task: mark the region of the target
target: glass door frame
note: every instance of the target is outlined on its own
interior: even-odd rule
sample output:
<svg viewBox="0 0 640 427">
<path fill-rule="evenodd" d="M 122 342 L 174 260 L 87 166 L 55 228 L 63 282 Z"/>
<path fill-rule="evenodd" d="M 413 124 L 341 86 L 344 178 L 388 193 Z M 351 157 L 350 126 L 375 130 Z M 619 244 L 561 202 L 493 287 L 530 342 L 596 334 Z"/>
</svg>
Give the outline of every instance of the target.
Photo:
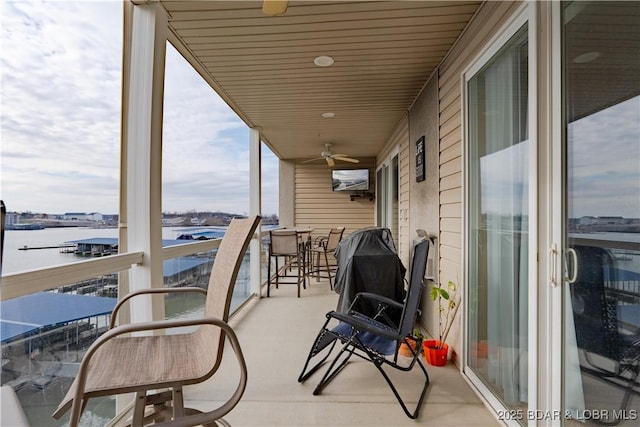
<svg viewBox="0 0 640 427">
<path fill-rule="evenodd" d="M 549 11 L 551 26 L 546 46 L 547 50 L 546 55 L 549 62 L 546 78 L 549 83 L 546 89 L 548 111 L 544 120 L 547 124 L 547 135 L 546 148 L 542 154 L 540 167 L 541 203 L 540 218 L 548 217 L 545 229 L 540 231 L 540 248 L 546 248 L 546 253 L 540 252 L 539 257 L 544 259 L 540 267 L 540 330 L 546 332 L 540 336 L 541 346 L 538 363 L 544 373 L 539 380 L 539 386 L 544 392 L 541 396 L 540 406 L 546 413 L 557 414 L 551 420 L 543 425 L 564 426 L 563 405 L 564 363 L 563 340 L 563 296 L 565 272 L 563 241 L 564 223 L 563 219 L 564 209 L 564 170 L 563 129 L 564 125 L 562 61 L 562 2 L 550 2 Z"/>
<path fill-rule="evenodd" d="M 390 229 L 395 240 L 399 242 L 399 229 L 394 229 L 394 225 L 393 221 L 394 217 L 399 219 L 400 209 L 399 202 L 396 207 L 397 209 L 394 216 L 394 207 L 393 200 L 394 194 L 393 185 L 399 186 L 399 168 L 395 178 L 394 175 L 393 160 L 396 159 L 399 167 L 399 147 L 395 147 L 392 151 L 376 168 L 376 224 L 382 227 L 386 227 Z M 379 172 L 385 182 L 378 182 Z"/>
<path fill-rule="evenodd" d="M 496 411 L 499 419 L 507 425 L 519 426 L 521 422 L 530 425 L 536 425 L 536 420 L 528 414 L 538 409 L 538 369 L 536 361 L 538 357 L 538 296 L 537 292 L 538 272 L 537 254 L 538 250 L 538 181 L 537 130 L 538 126 L 537 111 L 537 10 L 536 2 L 527 2 L 522 4 L 511 17 L 491 39 L 463 72 L 461 77 L 462 121 L 463 148 L 462 153 L 463 160 L 462 177 L 464 193 L 463 225 L 464 229 L 462 281 L 465 287 L 462 312 L 463 344 L 461 363 L 463 376 L 479 393 L 488 405 Z M 524 24 L 528 24 L 528 53 L 529 57 L 528 70 L 529 77 L 528 84 L 529 172 L 529 237 L 528 278 L 529 284 L 528 295 L 529 301 L 528 324 L 528 410 L 520 412 L 509 411 L 472 370 L 468 364 L 469 339 L 467 303 L 466 298 L 469 294 L 468 284 L 470 219 L 467 210 L 470 198 L 468 181 L 469 177 L 469 138 L 468 83 L 473 77 L 516 33 Z"/>
</svg>

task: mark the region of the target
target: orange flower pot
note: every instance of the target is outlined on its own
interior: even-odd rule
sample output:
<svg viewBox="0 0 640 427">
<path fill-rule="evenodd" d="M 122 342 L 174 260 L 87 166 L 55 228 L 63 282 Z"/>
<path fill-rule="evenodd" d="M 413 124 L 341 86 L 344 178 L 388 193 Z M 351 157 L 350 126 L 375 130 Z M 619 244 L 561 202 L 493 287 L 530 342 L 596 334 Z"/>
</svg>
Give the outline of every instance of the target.
<svg viewBox="0 0 640 427">
<path fill-rule="evenodd" d="M 413 354 L 411 350 L 412 349 L 413 349 L 415 353 L 417 342 L 411 339 L 407 339 L 408 343 L 410 344 L 408 345 L 404 342 L 400 344 L 399 353 L 401 355 L 407 357 L 413 357 Z M 409 345 L 411 346 L 411 349 L 410 349 Z"/>
<path fill-rule="evenodd" d="M 423 348 L 425 356 L 426 361 L 431 365 L 436 366 L 442 366 L 446 365 L 448 352 L 448 344 L 444 343 L 441 348 L 438 348 L 440 343 L 438 340 L 427 340 L 423 342 Z"/>
</svg>

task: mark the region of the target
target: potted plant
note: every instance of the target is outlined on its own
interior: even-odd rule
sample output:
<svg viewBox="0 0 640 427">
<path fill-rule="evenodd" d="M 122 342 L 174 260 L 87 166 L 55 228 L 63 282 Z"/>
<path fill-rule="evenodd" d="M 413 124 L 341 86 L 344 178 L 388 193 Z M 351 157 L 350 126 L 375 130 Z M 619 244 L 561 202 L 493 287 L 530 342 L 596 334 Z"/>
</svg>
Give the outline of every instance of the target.
<svg viewBox="0 0 640 427">
<path fill-rule="evenodd" d="M 419 328 L 414 328 L 411 334 L 405 338 L 405 340 L 400 344 L 399 353 L 400 355 L 408 357 L 412 357 L 416 351 L 419 352 L 422 350 L 418 346 L 418 342 L 422 342 L 424 337 Z"/>
<path fill-rule="evenodd" d="M 436 309 L 438 316 L 438 331 L 439 335 L 437 340 L 427 340 L 423 342 L 425 357 L 428 363 L 435 366 L 442 366 L 446 364 L 448 350 L 448 346 L 446 343 L 446 339 L 453 323 L 459 305 L 455 297 L 457 293 L 457 285 L 452 281 L 448 281 L 446 289 L 440 284 L 431 283 L 431 299 L 438 302 Z"/>
</svg>

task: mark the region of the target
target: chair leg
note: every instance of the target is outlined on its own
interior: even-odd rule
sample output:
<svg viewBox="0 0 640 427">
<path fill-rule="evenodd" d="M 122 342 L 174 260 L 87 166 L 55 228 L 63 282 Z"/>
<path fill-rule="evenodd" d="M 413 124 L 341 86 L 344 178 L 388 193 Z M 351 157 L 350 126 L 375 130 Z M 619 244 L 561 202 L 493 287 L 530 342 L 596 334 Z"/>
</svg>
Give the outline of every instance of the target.
<svg viewBox="0 0 640 427">
<path fill-rule="evenodd" d="M 310 351 L 301 373 L 298 378 L 298 382 L 302 383 L 320 368 L 332 353 L 338 340 L 335 336 L 329 333 L 323 328 L 316 338 Z M 330 344 L 330 346 L 323 357 L 311 368 L 307 372 L 307 369 L 312 359 L 326 349 Z"/>
<path fill-rule="evenodd" d="M 333 290 L 333 286 L 331 272 L 331 267 L 330 267 L 326 251 L 324 251 L 325 264 L 327 269 L 327 272 L 328 276 L 330 285 L 330 289 Z"/>
<path fill-rule="evenodd" d="M 301 273 L 301 267 L 302 266 L 298 265 L 297 272 L 297 282 L 296 280 L 297 288 L 297 296 L 299 299 L 301 295 L 300 291 Z M 299 262 L 299 255 L 298 257 L 298 264 Z"/>
<path fill-rule="evenodd" d="M 350 341 L 345 344 L 337 355 L 314 390 L 312 395 L 319 395 L 322 391 L 342 370 L 346 366 L 354 352 L 355 348 L 354 348 L 352 343 Z M 346 357 L 339 365 L 338 362 L 343 354 L 346 353 Z"/>
<path fill-rule="evenodd" d="M 314 274 L 315 272 L 316 282 L 318 282 L 320 281 L 320 254 L 318 251 L 316 254 L 315 267 Z"/>
<path fill-rule="evenodd" d="M 393 383 L 383 368 L 381 363 L 374 360 L 373 361 L 374 364 L 386 381 L 407 416 L 412 419 L 416 419 L 417 418 L 423 402 L 429 383 L 429 377 L 427 372 L 424 366 L 417 356 L 415 360 L 425 376 L 425 383 L 423 387 L 414 412 L 410 412 Z"/>
<path fill-rule="evenodd" d="M 183 395 L 182 391 L 182 387 L 173 387 L 173 417 L 174 419 L 182 417 L 185 415 Z"/>
<path fill-rule="evenodd" d="M 309 287 L 311 284 L 309 278 L 310 271 L 309 255 L 307 249 L 305 247 L 303 254 L 303 258 L 304 272 L 305 284 L 306 282 Z"/>
<path fill-rule="evenodd" d="M 272 280 L 271 275 L 271 259 L 270 255 L 267 263 L 268 265 L 268 272 L 267 276 L 268 280 L 267 281 L 267 297 L 271 296 L 270 295 L 270 291 L 271 281 Z"/>
<path fill-rule="evenodd" d="M 145 413 L 146 399 L 146 394 L 143 390 L 143 392 L 136 392 L 136 398 L 133 415 L 131 423 L 131 427 L 139 427 L 143 425 L 144 417 Z"/>
<path fill-rule="evenodd" d="M 298 274 L 299 280 L 302 279 L 303 289 L 306 289 L 306 270 L 304 255 L 299 253 L 298 256 Z"/>
</svg>

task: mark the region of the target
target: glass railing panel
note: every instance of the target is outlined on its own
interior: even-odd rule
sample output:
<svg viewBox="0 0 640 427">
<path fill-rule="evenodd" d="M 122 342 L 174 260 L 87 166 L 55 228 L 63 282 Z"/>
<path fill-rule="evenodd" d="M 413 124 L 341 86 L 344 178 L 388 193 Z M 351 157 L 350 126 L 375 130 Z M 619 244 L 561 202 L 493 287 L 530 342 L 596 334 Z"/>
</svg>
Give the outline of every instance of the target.
<svg viewBox="0 0 640 427">
<path fill-rule="evenodd" d="M 13 387 L 30 424 L 34 426 L 61 426 L 68 424 L 68 416 L 56 421 L 51 415 L 66 393 L 78 372 L 80 362 L 88 347 L 108 329 L 110 314 L 117 301 L 113 293 L 115 278 L 109 275 L 43 292 L 27 295 L 2 302 L 2 362 L 1 385 Z M 107 397 L 90 399 L 81 425 L 105 425 L 115 414 L 115 399 Z"/>
<path fill-rule="evenodd" d="M 117 301 L 117 274 L 109 274 L 56 288 L 49 291 L 32 294 L 2 302 L 2 385 L 9 385 L 15 390 L 31 425 L 61 426 L 68 422 L 68 414 L 60 421 L 52 419 L 51 415 L 67 391 L 76 375 L 83 356 L 90 345 L 107 330 L 111 312 Z M 168 287 L 196 286 L 206 290 L 217 249 L 163 261 L 164 285 Z M 165 297 L 165 318 L 196 318 L 203 316 L 205 296 L 201 294 L 180 294 Z M 111 397 L 90 399 L 80 425 L 104 425 L 115 416 L 115 399 Z M 231 304 L 232 313 L 250 297 L 250 252 L 244 256 L 238 275 Z"/>
<path fill-rule="evenodd" d="M 192 256 L 169 259 L 164 261 L 165 280 L 163 284 L 167 287 L 198 287 L 208 291 L 209 280 L 217 249 L 210 251 L 202 252 Z M 203 317 L 204 313 L 205 295 L 198 293 L 180 293 L 176 294 L 166 294 L 165 299 L 165 316 L 170 319 L 186 319 Z M 249 248 L 243 258 L 234 287 L 230 308 L 230 313 L 234 312 L 251 296 L 250 281 L 250 251 Z"/>
</svg>

